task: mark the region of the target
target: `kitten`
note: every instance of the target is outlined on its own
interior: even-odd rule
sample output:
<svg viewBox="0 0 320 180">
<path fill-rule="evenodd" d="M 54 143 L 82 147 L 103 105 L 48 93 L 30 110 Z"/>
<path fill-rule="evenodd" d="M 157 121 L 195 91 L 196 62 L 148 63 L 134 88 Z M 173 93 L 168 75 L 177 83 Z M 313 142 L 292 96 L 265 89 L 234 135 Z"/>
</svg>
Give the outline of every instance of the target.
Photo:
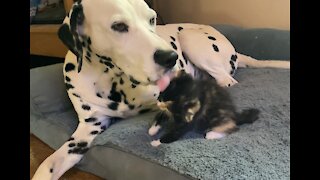
<svg viewBox="0 0 320 180">
<path fill-rule="evenodd" d="M 239 125 L 247 123 L 252 123 L 258 119 L 259 111 L 258 109 L 247 109 L 238 114 L 227 90 L 219 86 L 214 79 L 208 80 L 198 80 L 194 79 L 188 74 L 181 70 L 171 81 L 169 85 L 160 95 L 158 105 L 161 111 L 156 114 L 154 123 L 149 130 L 149 135 L 154 136 L 164 125 L 167 132 L 158 140 L 151 141 L 151 145 L 156 146 L 160 145 L 162 143 L 170 143 L 175 141 L 189 131 L 194 129 L 199 132 L 204 133 L 205 139 L 219 139 L 237 130 Z"/>
</svg>

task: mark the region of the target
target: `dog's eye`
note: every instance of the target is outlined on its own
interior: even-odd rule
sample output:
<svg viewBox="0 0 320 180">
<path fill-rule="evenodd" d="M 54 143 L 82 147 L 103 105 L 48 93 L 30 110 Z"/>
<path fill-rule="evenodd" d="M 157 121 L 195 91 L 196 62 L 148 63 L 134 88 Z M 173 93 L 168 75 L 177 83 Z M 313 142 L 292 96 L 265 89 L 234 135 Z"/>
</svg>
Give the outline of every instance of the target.
<svg viewBox="0 0 320 180">
<path fill-rule="evenodd" d="M 149 21 L 150 25 L 152 25 L 152 27 L 155 23 L 155 17 L 152 17 Z"/>
<path fill-rule="evenodd" d="M 122 33 L 123 32 L 128 32 L 128 27 L 129 29 L 128 25 L 122 22 L 114 22 L 111 27 L 114 31 L 117 31 Z"/>
</svg>

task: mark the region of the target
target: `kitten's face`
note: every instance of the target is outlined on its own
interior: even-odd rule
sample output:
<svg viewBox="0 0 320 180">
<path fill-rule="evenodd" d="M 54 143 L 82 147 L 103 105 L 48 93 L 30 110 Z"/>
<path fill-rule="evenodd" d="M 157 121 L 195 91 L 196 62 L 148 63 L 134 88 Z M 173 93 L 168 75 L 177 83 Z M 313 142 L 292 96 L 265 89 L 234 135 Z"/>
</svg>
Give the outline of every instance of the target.
<svg viewBox="0 0 320 180">
<path fill-rule="evenodd" d="M 163 102 L 170 101 L 174 101 L 185 100 L 185 98 L 187 98 L 191 96 L 193 96 L 193 94 L 191 90 L 193 87 L 193 78 L 188 74 L 183 71 L 180 71 L 176 77 L 172 79 L 169 85 L 164 91 L 160 93 L 159 97 L 159 101 L 165 101 Z"/>
<path fill-rule="evenodd" d="M 183 120 L 187 123 L 193 122 L 192 121 L 194 116 L 199 110 L 201 106 L 200 102 L 197 96 L 197 88 L 192 77 L 188 74 L 183 71 L 181 71 L 176 77 L 172 79 L 168 87 L 161 93 L 159 97 L 159 101 L 158 105 L 162 110 L 166 109 L 171 112 L 175 115 L 177 116 L 184 117 Z"/>
</svg>

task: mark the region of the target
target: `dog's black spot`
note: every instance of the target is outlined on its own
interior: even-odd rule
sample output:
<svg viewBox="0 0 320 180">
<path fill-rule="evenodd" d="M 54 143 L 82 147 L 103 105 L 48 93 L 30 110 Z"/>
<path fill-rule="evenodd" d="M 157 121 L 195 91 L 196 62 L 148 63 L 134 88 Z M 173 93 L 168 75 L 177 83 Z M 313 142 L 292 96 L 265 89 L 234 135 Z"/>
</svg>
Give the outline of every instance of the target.
<svg viewBox="0 0 320 180">
<path fill-rule="evenodd" d="M 212 36 L 208 36 L 208 39 L 212 40 L 216 40 L 217 39 Z"/>
<path fill-rule="evenodd" d="M 127 105 L 129 105 L 129 103 L 125 98 L 124 103 Z"/>
<path fill-rule="evenodd" d="M 67 76 L 66 75 L 65 79 L 68 83 L 69 82 L 72 80 Z"/>
<path fill-rule="evenodd" d="M 72 63 L 67 63 L 65 67 L 65 71 L 68 72 L 70 71 L 75 70 L 75 65 Z"/>
<path fill-rule="evenodd" d="M 68 153 L 71 154 L 82 154 L 86 153 L 89 149 L 90 148 L 73 148 L 72 150 L 68 150 Z"/>
<path fill-rule="evenodd" d="M 77 93 L 72 93 L 72 95 L 76 97 L 81 98 L 80 95 L 76 94 Z"/>
<path fill-rule="evenodd" d="M 152 25 L 152 27 L 155 23 L 155 18 L 153 16 L 149 21 L 150 25 Z"/>
<path fill-rule="evenodd" d="M 88 37 L 87 42 L 90 46 L 92 42 L 91 43 L 91 39 L 92 38 Z"/>
<path fill-rule="evenodd" d="M 172 47 L 176 50 L 177 50 L 177 47 L 174 42 L 171 42 Z"/>
<path fill-rule="evenodd" d="M 99 133 L 99 131 L 95 131 L 97 130 L 90 132 L 91 135 L 95 135 Z"/>
<path fill-rule="evenodd" d="M 182 55 L 187 65 L 187 62 L 188 58 L 186 54 L 182 51 Z"/>
<path fill-rule="evenodd" d="M 178 29 L 178 31 L 180 31 L 184 28 L 179 26 Z"/>
<path fill-rule="evenodd" d="M 102 130 L 106 130 L 106 125 L 104 125 L 102 126 L 101 127 Z"/>
<path fill-rule="evenodd" d="M 175 41 L 175 38 L 172 36 L 169 37 L 174 41 Z"/>
<path fill-rule="evenodd" d="M 111 61 L 113 60 L 109 57 L 104 56 L 100 56 L 101 59 L 107 61 Z M 98 54 L 97 56 L 99 57 Z"/>
<path fill-rule="evenodd" d="M 87 56 L 85 56 L 86 60 L 90 62 L 91 64 L 91 59 Z"/>
<path fill-rule="evenodd" d="M 89 111 L 91 108 L 89 105 L 82 105 L 82 109 L 85 110 Z"/>
<path fill-rule="evenodd" d="M 232 55 L 231 58 L 232 61 L 236 62 L 237 58 L 237 55 Z"/>
<path fill-rule="evenodd" d="M 232 69 L 230 72 L 231 75 L 233 75 L 235 71 Z"/>
<path fill-rule="evenodd" d="M 121 85 L 124 84 L 124 81 L 121 77 L 119 82 Z"/>
<path fill-rule="evenodd" d="M 70 141 L 75 140 L 73 139 L 75 138 L 71 137 L 66 141 Z"/>
<path fill-rule="evenodd" d="M 234 62 L 230 60 L 231 61 L 229 61 L 232 68 L 234 71 L 235 67 Z"/>
<path fill-rule="evenodd" d="M 90 59 L 91 55 L 91 54 L 88 50 L 86 54 Z"/>
<path fill-rule="evenodd" d="M 68 91 L 70 89 L 74 88 L 74 86 L 72 84 L 66 83 L 65 82 L 66 86 L 66 90 Z"/>
<path fill-rule="evenodd" d="M 102 98 L 101 94 L 99 93 L 100 92 L 96 93 L 96 96 L 100 98 Z"/>
<path fill-rule="evenodd" d="M 135 108 L 135 106 L 130 104 L 128 104 L 129 109 L 131 110 Z"/>
<path fill-rule="evenodd" d="M 183 68 L 184 66 L 183 62 L 179 59 L 180 66 Z"/>
<path fill-rule="evenodd" d="M 120 90 L 121 95 L 125 97 L 123 98 L 126 99 L 126 95 L 123 90 Z"/>
<path fill-rule="evenodd" d="M 109 104 L 108 107 L 109 109 L 113 110 L 117 110 L 118 108 L 119 103 L 115 102 L 113 102 Z"/>
<path fill-rule="evenodd" d="M 135 101 L 135 98 L 133 98 L 132 101 Z"/>
<path fill-rule="evenodd" d="M 90 118 L 85 119 L 85 122 L 93 122 L 97 120 L 98 119 L 94 117 L 90 117 Z"/>
<path fill-rule="evenodd" d="M 212 46 L 214 50 L 214 51 L 219 52 L 219 51 L 218 47 L 214 44 Z"/>
<path fill-rule="evenodd" d="M 114 66 L 111 62 L 105 61 L 104 64 L 110 68 L 112 68 L 110 69 L 114 68 Z"/>
<path fill-rule="evenodd" d="M 129 78 L 132 83 L 137 85 L 141 83 L 140 82 L 136 80 L 131 76 L 129 76 Z"/>
<path fill-rule="evenodd" d="M 50 173 L 53 173 L 53 168 L 50 168 Z"/>
<path fill-rule="evenodd" d="M 73 153 L 74 154 L 83 154 L 89 150 L 88 146 L 87 148 L 88 143 L 83 141 L 84 142 L 81 142 L 77 143 L 77 146 L 69 150 L 68 151 L 69 154 Z"/>
<path fill-rule="evenodd" d="M 206 32 L 204 32 L 204 34 L 209 34 Z"/>
<path fill-rule="evenodd" d="M 132 88 L 136 88 L 136 85 L 132 84 L 131 85 Z"/>
<path fill-rule="evenodd" d="M 98 122 L 93 125 L 97 126 L 101 125 L 101 122 Z"/>
<path fill-rule="evenodd" d="M 84 142 L 81 142 L 77 143 L 77 146 L 80 147 L 85 147 L 89 144 L 88 143 L 83 141 Z"/>
<path fill-rule="evenodd" d="M 69 147 L 73 147 L 77 144 L 73 143 L 68 144 Z"/>
<path fill-rule="evenodd" d="M 152 109 L 147 108 L 149 109 L 143 109 L 138 112 L 140 114 L 142 114 L 150 111 Z"/>
<path fill-rule="evenodd" d="M 83 42 L 81 43 L 84 48 L 86 46 L 85 43 L 85 42 Z"/>
<path fill-rule="evenodd" d="M 87 48 L 89 52 L 93 52 L 92 51 L 89 45 L 88 46 Z"/>
<path fill-rule="evenodd" d="M 110 68 L 106 68 L 104 71 L 104 73 L 108 73 L 109 69 Z"/>
<path fill-rule="evenodd" d="M 112 87 L 110 91 L 110 95 L 107 97 L 111 100 L 117 102 L 121 102 L 121 94 L 118 92 L 116 90 L 117 83 L 115 81 L 112 85 Z"/>
</svg>

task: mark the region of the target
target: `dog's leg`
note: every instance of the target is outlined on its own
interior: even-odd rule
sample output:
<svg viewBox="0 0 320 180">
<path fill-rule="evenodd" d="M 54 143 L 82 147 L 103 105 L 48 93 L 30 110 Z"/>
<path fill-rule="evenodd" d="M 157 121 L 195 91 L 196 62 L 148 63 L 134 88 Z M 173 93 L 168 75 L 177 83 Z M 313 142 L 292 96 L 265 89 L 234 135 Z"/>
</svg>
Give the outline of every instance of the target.
<svg viewBox="0 0 320 180">
<path fill-rule="evenodd" d="M 223 87 L 229 87 L 234 85 L 238 83 L 238 81 L 236 80 L 228 73 L 223 69 L 220 68 L 213 65 L 209 68 L 206 70 L 211 76 L 215 78 L 218 84 Z M 208 63 L 209 66 L 212 63 Z"/>
<path fill-rule="evenodd" d="M 262 68 L 277 68 L 290 69 L 290 61 L 271 60 L 257 60 L 249 56 L 244 55 L 239 53 L 237 53 L 239 61 L 239 67 L 245 67 Z"/>
<path fill-rule="evenodd" d="M 238 83 L 232 76 L 238 65 L 238 60 L 234 59 L 236 52 L 232 45 L 225 37 L 218 33 L 214 31 L 210 32 L 215 35 L 206 34 L 199 30 L 191 29 L 182 30 L 179 34 L 179 39 L 181 48 L 183 52 L 183 57 L 188 60 L 189 60 L 198 68 L 207 72 L 216 79 L 219 85 L 224 87 L 227 86 L 231 86 Z"/>
<path fill-rule="evenodd" d="M 81 160 L 84 154 L 88 150 L 91 145 L 91 143 L 98 134 L 102 132 L 108 127 L 110 123 L 110 119 L 94 118 L 89 118 L 84 120 L 80 120 L 80 122 L 76 130 L 72 135 L 70 139 L 66 142 L 57 150 L 44 161 L 42 163 L 38 168 L 35 174 L 31 180 L 57 180 L 65 172 L 72 167 Z"/>
</svg>

